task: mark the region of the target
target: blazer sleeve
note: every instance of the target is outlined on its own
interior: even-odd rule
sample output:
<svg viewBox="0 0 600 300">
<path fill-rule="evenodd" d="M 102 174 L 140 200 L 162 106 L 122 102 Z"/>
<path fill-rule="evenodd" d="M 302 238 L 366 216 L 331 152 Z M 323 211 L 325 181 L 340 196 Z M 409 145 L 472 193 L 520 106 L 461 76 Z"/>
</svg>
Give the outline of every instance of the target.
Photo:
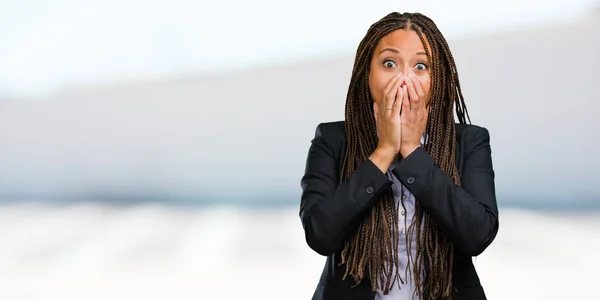
<svg viewBox="0 0 600 300">
<path fill-rule="evenodd" d="M 476 256 L 482 253 L 493 241 L 498 231 L 498 210 L 495 193 L 494 174 L 492 163 L 489 132 L 484 127 L 475 127 L 465 139 L 470 143 L 465 147 L 464 166 L 460 186 L 454 184 L 452 178 L 442 171 L 427 152 L 420 147 L 401 161 L 393 170 L 394 175 L 407 187 L 423 207 L 437 222 L 453 241 L 456 248 L 469 255 Z"/>
<path fill-rule="evenodd" d="M 357 230 L 360 224 L 377 200 L 380 194 L 391 187 L 393 182 L 369 159 L 359 165 L 351 175 L 340 184 L 338 167 L 342 162 L 337 161 L 332 150 L 332 143 L 327 136 L 327 125 L 322 123 L 317 126 L 315 135 L 311 142 L 306 160 L 305 173 L 301 180 L 302 191 L 300 209 L 300 217 L 304 229 L 306 241 L 310 248 L 322 255 L 330 255 L 342 249 L 346 239 Z"/>
</svg>

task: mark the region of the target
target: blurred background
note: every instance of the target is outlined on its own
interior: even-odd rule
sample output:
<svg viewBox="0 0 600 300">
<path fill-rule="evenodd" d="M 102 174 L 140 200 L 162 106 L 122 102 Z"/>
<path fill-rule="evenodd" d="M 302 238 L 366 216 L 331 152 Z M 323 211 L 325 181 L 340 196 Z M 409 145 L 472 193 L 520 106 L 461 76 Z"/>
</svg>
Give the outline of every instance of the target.
<svg viewBox="0 0 600 300">
<path fill-rule="evenodd" d="M 420 11 L 433 19 L 447 38 L 456 60 L 472 122 L 490 130 L 501 224 L 497 239 L 474 263 L 489 299 L 543 299 L 598 298 L 595 286 L 600 265 L 600 169 L 597 113 L 600 99 L 600 4 L 597 0 L 413 1 L 259 1 L 23 0 L 0 0 L 0 299 L 311 299 L 325 260 L 306 245 L 299 217 L 300 187 L 307 151 L 318 123 L 344 119 L 345 98 L 356 48 L 370 25 L 391 11 Z"/>
</svg>

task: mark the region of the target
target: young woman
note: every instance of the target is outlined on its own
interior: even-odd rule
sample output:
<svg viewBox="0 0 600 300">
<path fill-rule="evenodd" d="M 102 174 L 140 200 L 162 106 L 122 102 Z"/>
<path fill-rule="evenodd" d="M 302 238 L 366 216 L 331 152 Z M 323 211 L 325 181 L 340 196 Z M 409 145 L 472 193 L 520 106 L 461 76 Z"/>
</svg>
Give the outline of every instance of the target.
<svg viewBox="0 0 600 300">
<path fill-rule="evenodd" d="M 432 20 L 419 13 L 391 13 L 372 25 L 358 47 L 345 107 L 345 121 L 318 124 L 307 158 L 305 173 L 301 181 L 303 191 L 301 199 L 300 214 L 308 245 L 317 252 L 328 257 L 313 298 L 318 300 L 419 299 L 487 299 L 471 260 L 490 245 L 498 232 L 498 217 L 489 134 L 485 128 L 465 123 L 468 117 L 454 60 L 445 39 Z"/>
</svg>

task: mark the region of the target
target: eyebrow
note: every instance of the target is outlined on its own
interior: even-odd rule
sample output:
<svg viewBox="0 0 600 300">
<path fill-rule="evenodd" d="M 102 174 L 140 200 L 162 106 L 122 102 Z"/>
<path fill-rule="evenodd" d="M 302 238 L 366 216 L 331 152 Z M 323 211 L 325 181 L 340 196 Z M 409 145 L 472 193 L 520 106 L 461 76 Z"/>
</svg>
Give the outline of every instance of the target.
<svg viewBox="0 0 600 300">
<path fill-rule="evenodd" d="M 398 49 L 392 48 L 386 48 L 382 50 L 379 54 L 383 53 L 385 51 L 390 51 L 395 53 L 400 54 L 400 51 Z M 426 52 L 424 51 L 419 51 L 415 54 L 418 55 L 426 55 Z"/>
</svg>

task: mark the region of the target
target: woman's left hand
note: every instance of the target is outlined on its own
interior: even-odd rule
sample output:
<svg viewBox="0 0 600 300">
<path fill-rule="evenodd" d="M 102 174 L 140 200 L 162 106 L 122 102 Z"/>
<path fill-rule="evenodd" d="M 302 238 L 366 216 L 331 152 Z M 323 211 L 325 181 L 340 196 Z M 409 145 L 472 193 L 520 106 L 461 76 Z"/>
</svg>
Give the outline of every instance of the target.
<svg viewBox="0 0 600 300">
<path fill-rule="evenodd" d="M 406 78 L 405 83 L 403 87 L 405 96 L 407 93 L 410 97 L 404 97 L 401 114 L 402 136 L 400 153 L 402 157 L 406 157 L 414 151 L 417 147 L 421 145 L 421 139 L 425 131 L 427 123 L 429 110 L 428 109 L 422 85 L 419 79 L 411 72 Z"/>
</svg>

